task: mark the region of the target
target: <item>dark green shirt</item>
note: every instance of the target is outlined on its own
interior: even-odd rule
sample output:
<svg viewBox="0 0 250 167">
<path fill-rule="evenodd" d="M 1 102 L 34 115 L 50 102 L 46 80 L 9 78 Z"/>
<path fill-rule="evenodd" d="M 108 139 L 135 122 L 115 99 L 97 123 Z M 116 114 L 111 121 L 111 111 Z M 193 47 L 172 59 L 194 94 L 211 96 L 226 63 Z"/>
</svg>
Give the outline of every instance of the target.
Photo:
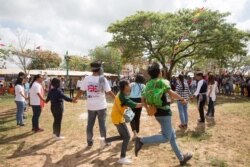
<svg viewBox="0 0 250 167">
<path fill-rule="evenodd" d="M 137 103 L 133 102 L 129 97 L 130 96 L 126 96 L 124 93 L 120 92 L 119 94 L 119 98 L 121 102 L 122 107 L 123 106 L 126 106 L 131 108 L 133 108 L 131 109 L 136 108 Z"/>
</svg>

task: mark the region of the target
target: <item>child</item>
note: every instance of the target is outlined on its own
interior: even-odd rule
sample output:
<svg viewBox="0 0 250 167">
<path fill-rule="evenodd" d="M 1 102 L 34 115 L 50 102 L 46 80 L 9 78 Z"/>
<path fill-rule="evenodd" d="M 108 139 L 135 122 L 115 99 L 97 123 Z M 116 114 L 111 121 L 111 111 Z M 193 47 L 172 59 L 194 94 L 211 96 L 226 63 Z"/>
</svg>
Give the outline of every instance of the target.
<svg viewBox="0 0 250 167">
<path fill-rule="evenodd" d="M 63 103 L 63 99 L 69 102 L 75 102 L 70 98 L 64 95 L 61 89 L 60 88 L 60 80 L 57 78 L 53 78 L 51 82 L 51 84 L 53 87 L 49 92 L 46 101 L 46 103 L 50 101 L 51 101 L 51 111 L 53 115 L 54 119 L 53 128 L 53 133 L 56 137 L 58 139 L 64 139 L 64 137 L 60 135 L 61 127 L 61 122 L 63 114 L 64 108 Z"/>
<path fill-rule="evenodd" d="M 142 107 L 142 103 L 136 103 L 132 101 L 129 97 L 131 89 L 129 82 L 127 80 L 123 80 L 119 82 L 120 92 L 115 98 L 114 104 L 112 109 L 111 118 L 113 123 L 116 127 L 118 131 L 119 135 L 119 136 L 110 137 L 105 139 L 105 141 L 103 137 L 101 140 L 101 144 L 103 147 L 108 143 L 113 141 L 117 141 L 121 140 L 123 141 L 122 145 L 120 158 L 117 163 L 124 164 L 130 164 L 133 162 L 132 161 L 126 158 L 126 153 L 128 144 L 130 139 L 130 135 L 127 127 L 123 117 L 125 109 L 129 107 L 133 109 L 136 108 L 140 108 Z"/>
</svg>

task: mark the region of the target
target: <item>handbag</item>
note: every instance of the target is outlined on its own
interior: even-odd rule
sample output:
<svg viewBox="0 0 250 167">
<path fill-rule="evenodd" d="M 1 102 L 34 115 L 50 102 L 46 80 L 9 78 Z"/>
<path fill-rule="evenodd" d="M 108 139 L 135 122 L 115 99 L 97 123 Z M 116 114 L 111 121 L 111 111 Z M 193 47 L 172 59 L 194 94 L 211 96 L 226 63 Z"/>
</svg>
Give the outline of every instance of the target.
<svg viewBox="0 0 250 167">
<path fill-rule="evenodd" d="M 129 108 L 125 109 L 123 117 L 124 117 L 126 123 L 128 123 L 132 121 L 135 115 L 135 114 L 132 110 L 132 109 L 128 107 Z"/>
<path fill-rule="evenodd" d="M 128 123 L 132 121 L 135 115 L 135 114 L 130 107 L 127 107 L 124 112 L 123 117 L 126 123 Z M 115 105 L 117 106 L 119 105 L 115 102 Z M 121 114 L 123 113 L 121 112 L 120 112 Z M 116 107 L 118 108 L 120 107 Z"/>
</svg>

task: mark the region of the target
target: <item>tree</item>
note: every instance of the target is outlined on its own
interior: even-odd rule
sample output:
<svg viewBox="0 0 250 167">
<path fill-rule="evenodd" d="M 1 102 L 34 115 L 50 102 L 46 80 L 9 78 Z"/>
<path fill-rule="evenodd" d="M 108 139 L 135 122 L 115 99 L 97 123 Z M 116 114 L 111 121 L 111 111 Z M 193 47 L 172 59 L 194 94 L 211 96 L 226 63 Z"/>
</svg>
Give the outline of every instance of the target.
<svg viewBox="0 0 250 167">
<path fill-rule="evenodd" d="M 57 53 L 49 51 L 50 50 L 43 50 L 45 51 L 40 50 L 38 51 L 36 51 L 33 53 L 31 62 L 28 66 L 28 69 L 41 69 L 43 70 L 47 68 L 57 68 L 59 67 L 62 60 L 60 56 Z"/>
<path fill-rule="evenodd" d="M 246 53 L 246 41 L 249 41 L 249 33 L 238 30 L 234 24 L 227 23 L 225 18 L 230 14 L 228 13 L 220 13 L 216 11 L 196 9 L 194 10 L 188 9 L 184 9 L 174 13 L 170 13 L 138 12 L 134 15 L 125 18 L 125 19 L 112 24 L 108 27 L 107 31 L 113 34 L 113 39 L 109 42 L 109 46 L 120 48 L 122 52 L 122 56 L 131 59 L 145 55 L 147 56 L 149 60 L 156 60 L 161 63 L 165 71 L 166 77 L 169 79 L 176 64 L 190 57 L 199 56 L 206 58 L 220 58 L 230 56 L 236 53 L 241 55 Z"/>
<path fill-rule="evenodd" d="M 94 61 L 100 61 L 104 62 L 103 67 L 104 67 L 104 71 L 108 73 L 117 73 L 121 66 L 121 54 L 118 49 L 113 48 L 109 47 L 97 47 L 89 52 L 91 53 L 89 54 L 93 62 Z"/>
<path fill-rule="evenodd" d="M 22 69 L 24 73 L 28 74 L 28 67 L 31 61 L 31 59 L 34 55 L 34 50 L 27 49 L 28 45 L 28 44 L 30 41 L 30 40 L 27 34 L 23 33 L 18 31 L 16 34 L 17 38 L 17 42 L 16 46 L 12 46 L 11 49 L 11 53 L 13 53 L 9 56 L 9 60 L 13 62 L 17 65 Z"/>
<path fill-rule="evenodd" d="M 85 57 L 75 56 L 70 56 L 69 67 L 70 70 L 79 71 L 84 71 L 89 70 L 90 59 L 89 61 L 89 59 Z"/>
</svg>

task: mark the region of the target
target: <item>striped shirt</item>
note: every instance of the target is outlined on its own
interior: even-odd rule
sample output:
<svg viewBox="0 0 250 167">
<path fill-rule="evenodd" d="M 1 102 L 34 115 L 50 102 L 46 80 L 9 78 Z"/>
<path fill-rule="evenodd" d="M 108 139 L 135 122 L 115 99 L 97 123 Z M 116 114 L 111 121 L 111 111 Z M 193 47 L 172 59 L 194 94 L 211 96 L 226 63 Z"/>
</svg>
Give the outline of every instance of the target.
<svg viewBox="0 0 250 167">
<path fill-rule="evenodd" d="M 188 100 L 191 95 L 192 95 L 189 89 L 189 87 L 187 83 L 184 83 L 184 91 L 181 83 L 177 83 L 176 91 L 180 96 L 186 100 Z"/>
</svg>

